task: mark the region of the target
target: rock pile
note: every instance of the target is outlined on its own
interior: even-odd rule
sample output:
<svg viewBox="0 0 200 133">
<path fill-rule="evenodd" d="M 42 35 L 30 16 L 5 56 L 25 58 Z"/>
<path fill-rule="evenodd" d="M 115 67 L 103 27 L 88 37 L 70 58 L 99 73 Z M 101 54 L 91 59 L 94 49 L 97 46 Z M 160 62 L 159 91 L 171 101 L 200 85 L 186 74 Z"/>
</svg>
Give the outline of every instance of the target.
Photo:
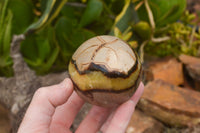
<svg viewBox="0 0 200 133">
<path fill-rule="evenodd" d="M 163 125 L 172 127 L 181 128 L 185 127 L 190 128 L 195 127 L 199 127 L 200 123 L 200 85 L 199 87 L 200 81 L 200 58 L 190 57 L 192 56 L 180 55 L 179 60 L 174 58 L 168 58 L 160 60 L 153 61 L 146 66 L 148 66 L 144 71 L 147 82 L 144 92 L 137 107 L 143 112 L 138 113 L 138 110 L 133 114 L 132 119 L 127 129 L 127 133 L 147 133 L 145 132 L 152 133 L 163 132 Z"/>
</svg>

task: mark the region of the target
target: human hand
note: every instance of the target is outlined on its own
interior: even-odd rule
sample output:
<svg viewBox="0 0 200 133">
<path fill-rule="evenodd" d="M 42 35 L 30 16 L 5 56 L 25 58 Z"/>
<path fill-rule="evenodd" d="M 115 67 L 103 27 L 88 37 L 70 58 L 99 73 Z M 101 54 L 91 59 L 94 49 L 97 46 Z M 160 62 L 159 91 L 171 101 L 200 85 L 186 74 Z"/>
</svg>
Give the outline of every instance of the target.
<svg viewBox="0 0 200 133">
<path fill-rule="evenodd" d="M 68 78 L 59 84 L 47 87 L 42 87 L 36 91 L 19 128 L 18 133 L 71 133 L 70 128 L 77 114 L 85 102 L 73 91 L 73 85 L 70 79 Z M 144 86 L 142 82 L 141 82 L 137 90 L 131 98 L 131 99 L 121 105 L 115 110 L 110 113 L 110 109 L 97 106 L 93 106 L 85 118 L 81 123 L 75 133 L 95 133 L 100 130 L 106 133 L 121 133 L 125 132 L 127 126 L 130 120 L 131 116 L 134 111 L 136 105 L 144 90 Z"/>
</svg>

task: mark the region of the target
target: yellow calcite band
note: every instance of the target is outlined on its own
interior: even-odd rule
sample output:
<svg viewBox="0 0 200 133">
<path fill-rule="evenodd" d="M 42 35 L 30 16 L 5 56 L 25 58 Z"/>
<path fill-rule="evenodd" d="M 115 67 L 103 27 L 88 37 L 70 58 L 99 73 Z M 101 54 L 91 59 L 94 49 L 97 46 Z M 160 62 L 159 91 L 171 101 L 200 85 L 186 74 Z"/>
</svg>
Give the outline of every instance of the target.
<svg viewBox="0 0 200 133">
<path fill-rule="evenodd" d="M 141 65 L 142 64 L 138 63 L 137 70 L 134 71 L 129 77 L 125 78 L 110 78 L 104 75 L 102 72 L 98 71 L 94 71 L 90 73 L 84 74 L 78 74 L 80 73 L 76 70 L 75 65 L 70 62 L 69 67 L 69 73 L 73 81 L 79 88 L 79 89 L 83 91 L 95 89 L 112 90 L 121 90 L 129 88 L 134 85 L 137 79 L 140 72 Z"/>
</svg>

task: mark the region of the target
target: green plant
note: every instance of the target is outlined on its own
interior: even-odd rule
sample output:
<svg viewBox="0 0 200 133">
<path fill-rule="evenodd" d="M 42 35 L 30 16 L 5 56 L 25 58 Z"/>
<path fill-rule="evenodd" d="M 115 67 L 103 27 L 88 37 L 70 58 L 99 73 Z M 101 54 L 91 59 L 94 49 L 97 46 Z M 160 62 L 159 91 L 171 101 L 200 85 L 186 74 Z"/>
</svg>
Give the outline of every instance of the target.
<svg viewBox="0 0 200 133">
<path fill-rule="evenodd" d="M 133 17 L 140 21 L 128 21 L 129 27 L 126 25 L 124 29 L 119 27 L 119 31 L 123 33 L 121 38 L 123 39 L 123 36 L 128 36 L 129 33 L 132 33 L 133 37 L 129 37 L 128 41 L 134 40 L 139 43 L 134 44 L 139 44 L 141 60 L 143 61 L 143 56 L 145 52 L 149 54 L 160 56 L 164 56 L 171 55 L 177 56 L 182 53 L 195 56 L 200 56 L 199 33 L 195 31 L 196 29 L 195 23 L 193 21 L 194 15 L 185 10 L 186 6 L 186 1 L 178 0 L 171 1 L 163 0 L 164 1 L 154 0 L 149 1 L 147 0 L 134 0 L 135 7 L 133 8 L 136 10 L 137 16 Z M 123 32 L 127 27 L 130 32 Z M 118 33 L 120 32 L 115 32 L 115 35 L 120 37 Z M 121 12 L 126 14 L 128 10 Z M 131 3 L 129 0 L 130 5 L 125 7 L 130 7 Z M 129 8 L 124 8 L 124 10 Z M 124 17 L 127 15 L 123 15 Z M 131 24 L 131 29 L 130 27 Z"/>
<path fill-rule="evenodd" d="M 185 11 L 186 7 L 186 0 L 170 0 L 172 1 L 166 0 L 138 0 L 134 3 L 139 6 L 141 6 L 136 8 L 138 8 L 137 11 L 139 17 L 141 21 L 145 21 L 150 23 L 151 25 L 153 18 L 154 23 L 156 27 L 162 27 L 174 22 L 178 20 L 181 16 L 184 11 Z M 152 16 L 150 17 L 154 17 L 149 19 L 149 13 L 152 12 Z"/>
<path fill-rule="evenodd" d="M 33 4 L 31 0 L 9 0 L 8 7 L 9 11 L 10 9 L 13 14 L 12 25 L 12 34 L 21 34 L 34 20 L 34 15 L 33 8 L 34 10 Z"/>
<path fill-rule="evenodd" d="M 11 32 L 12 24 L 11 26 L 13 16 L 12 12 L 9 10 L 7 10 L 8 0 L 4 0 L 6 1 L 4 3 L 0 3 L 0 30 L 1 28 L 0 37 L 0 76 L 4 75 L 5 76 L 11 76 L 13 73 L 12 69 L 12 65 L 13 63 L 9 54 L 10 49 L 11 37 Z"/>
<path fill-rule="evenodd" d="M 200 54 L 199 42 L 200 38 L 199 32 L 195 31 L 196 23 L 193 22 L 194 15 L 191 14 L 185 10 L 186 6 L 186 0 L 175 0 L 171 1 L 165 0 L 127 0 L 123 1 L 119 0 L 68 0 L 39 0 L 35 1 L 27 0 L 10 0 L 7 7 L 4 12 L 4 21 L 2 21 L 0 26 L 4 25 L 0 33 L 2 39 L 0 41 L 6 40 L 7 44 L 0 43 L 0 47 L 5 47 L 7 50 L 6 54 L 1 52 L 0 53 L 5 58 L 0 58 L 1 62 L 8 61 L 4 65 L 9 66 L 9 71 L 12 72 L 12 61 L 9 55 L 10 42 L 13 34 L 24 34 L 25 38 L 21 45 L 21 52 L 25 60 L 31 68 L 35 70 L 37 74 L 45 74 L 49 72 L 62 71 L 67 69 L 67 64 L 76 48 L 87 39 L 97 35 L 107 34 L 114 35 L 128 42 L 131 47 L 139 51 L 142 61 L 144 52 L 155 55 L 160 56 L 172 55 L 177 56 L 182 53 L 197 56 Z M 0 71 L 2 75 L 8 74 L 5 70 L 1 66 Z M 12 30 L 5 30 L 6 27 Z M 6 37 L 4 32 L 8 32 Z"/>
<path fill-rule="evenodd" d="M 22 44 L 21 50 L 26 62 L 28 63 L 30 67 L 34 69 L 39 74 L 44 74 L 50 71 L 50 70 L 54 71 L 60 70 L 67 69 L 67 64 L 72 54 L 77 47 L 86 40 L 94 36 L 94 33 L 84 28 L 84 26 L 90 23 L 96 19 L 97 15 L 101 13 L 102 7 L 100 1 L 92 0 L 88 1 L 88 6 L 85 10 L 79 24 L 75 15 L 69 16 L 64 14 L 66 10 L 73 10 L 73 8 L 63 7 L 67 0 L 63 0 L 58 2 L 54 1 L 56 0 L 46 1 L 46 7 L 43 13 L 43 15 L 39 18 L 37 22 L 29 26 L 24 33 L 27 37 L 25 41 Z M 99 8 L 93 6 L 99 4 Z M 62 8 L 61 15 L 59 13 Z M 57 19 L 54 21 L 55 17 Z"/>
<path fill-rule="evenodd" d="M 60 1 L 52 0 L 48 0 L 50 1 L 46 1 L 46 6 L 42 16 L 38 19 L 38 21 L 32 24 L 28 27 L 27 28 L 24 33 L 26 35 L 26 39 L 22 42 L 21 49 L 21 51 L 23 55 L 26 62 L 27 62 L 29 66 L 35 70 L 37 74 L 44 74 L 50 71 L 50 70 L 52 66 L 56 60 L 59 54 L 59 47 L 56 40 L 55 29 L 50 25 L 49 25 L 53 19 L 57 16 L 60 11 L 66 0 Z"/>
<path fill-rule="evenodd" d="M 146 45 L 145 52 L 159 56 L 163 56 L 172 55 L 177 57 L 178 56 L 183 53 L 186 54 L 194 56 L 200 56 L 200 45 L 199 31 L 195 29 L 197 29 L 197 23 L 194 22 L 195 15 L 191 14 L 186 10 L 185 10 L 180 18 L 178 22 L 169 23 L 167 26 L 160 28 L 155 29 L 155 31 L 153 35 L 155 36 L 155 38 L 151 38 L 145 45 Z"/>
</svg>

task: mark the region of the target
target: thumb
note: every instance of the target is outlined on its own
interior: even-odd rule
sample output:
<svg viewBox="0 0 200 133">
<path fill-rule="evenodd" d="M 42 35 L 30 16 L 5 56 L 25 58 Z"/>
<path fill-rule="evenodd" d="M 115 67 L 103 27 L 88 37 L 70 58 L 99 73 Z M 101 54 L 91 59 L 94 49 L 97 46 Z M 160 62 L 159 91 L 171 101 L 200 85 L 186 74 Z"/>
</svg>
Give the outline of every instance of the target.
<svg viewBox="0 0 200 133">
<path fill-rule="evenodd" d="M 18 133 L 24 133 L 28 131 L 35 132 L 39 130 L 41 131 L 43 128 L 47 130 L 51 122 L 52 117 L 55 111 L 56 107 L 65 103 L 71 95 L 73 91 L 73 85 L 70 79 L 68 78 L 59 84 L 47 87 L 43 87 L 37 90 L 34 95 L 32 100 L 29 106 L 22 122 L 19 129 Z"/>
</svg>

